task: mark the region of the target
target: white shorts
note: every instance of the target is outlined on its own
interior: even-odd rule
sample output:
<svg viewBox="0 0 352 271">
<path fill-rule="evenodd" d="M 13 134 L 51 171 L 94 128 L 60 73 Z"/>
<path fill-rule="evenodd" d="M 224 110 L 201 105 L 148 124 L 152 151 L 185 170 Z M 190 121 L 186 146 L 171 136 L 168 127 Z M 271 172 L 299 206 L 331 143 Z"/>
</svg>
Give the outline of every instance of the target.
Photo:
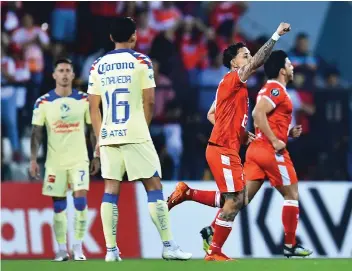
<svg viewBox="0 0 352 271">
<path fill-rule="evenodd" d="M 100 149 L 101 166 L 102 176 L 105 179 L 109 179 L 121 181 L 126 171 L 130 181 L 149 178 L 158 175 L 161 179 L 161 167 L 158 155 L 152 141 L 148 141 L 143 143 L 127 144 L 116 146 L 101 146 Z"/>
<path fill-rule="evenodd" d="M 72 169 L 67 170 L 63 169 L 56 169 L 52 167 L 46 167 L 44 181 L 42 190 L 42 194 L 45 195 L 55 197 L 66 197 L 66 194 L 69 187 L 74 191 L 85 190 L 89 191 L 89 183 L 90 179 L 89 170 L 89 164 L 84 164 L 86 165 L 76 167 Z"/>
</svg>

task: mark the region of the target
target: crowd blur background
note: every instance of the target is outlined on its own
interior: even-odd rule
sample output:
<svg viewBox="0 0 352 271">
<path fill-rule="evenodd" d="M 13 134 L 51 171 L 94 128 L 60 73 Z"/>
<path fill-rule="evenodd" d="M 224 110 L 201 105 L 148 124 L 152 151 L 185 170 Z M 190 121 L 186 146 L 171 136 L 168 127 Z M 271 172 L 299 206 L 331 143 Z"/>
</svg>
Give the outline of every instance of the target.
<svg viewBox="0 0 352 271">
<path fill-rule="evenodd" d="M 2 180 L 28 180 L 28 165 L 30 150 L 31 116 L 35 100 L 55 86 L 51 75 L 53 62 L 58 58 L 67 57 L 73 61 L 76 77 L 73 87 L 86 92 L 90 66 L 96 58 L 114 48 L 109 39 L 109 25 L 111 18 L 118 16 L 130 16 L 136 20 L 138 41 L 135 50 L 148 55 L 152 59 L 157 87 L 154 119 L 150 128 L 162 165 L 164 180 L 211 180 L 212 176 L 205 161 L 205 150 L 212 127 L 205 116 L 214 99 L 218 83 L 227 71 L 222 65 L 222 52 L 229 44 L 241 41 L 246 43 L 253 55 L 270 37 L 282 20 L 292 24 L 292 31 L 276 46 L 286 50 L 295 68 L 295 79 L 288 87 L 294 109 L 293 124 L 303 124 L 303 135 L 297 140 L 291 140 L 288 145 L 300 180 L 352 180 L 352 143 L 350 137 L 352 129 L 352 71 L 350 64 L 352 57 L 352 31 L 346 31 L 352 24 L 352 5 L 348 2 L 181 2 L 118 2 L 114 1 L 80 2 L 69 1 L 61 2 L 9 2 L 1 1 L 1 164 Z M 255 104 L 256 95 L 266 80 L 262 67 L 248 81 L 250 111 Z M 45 141 L 40 153 L 40 161 L 43 166 L 47 146 Z M 254 130 L 251 117 L 247 129 Z"/>
</svg>

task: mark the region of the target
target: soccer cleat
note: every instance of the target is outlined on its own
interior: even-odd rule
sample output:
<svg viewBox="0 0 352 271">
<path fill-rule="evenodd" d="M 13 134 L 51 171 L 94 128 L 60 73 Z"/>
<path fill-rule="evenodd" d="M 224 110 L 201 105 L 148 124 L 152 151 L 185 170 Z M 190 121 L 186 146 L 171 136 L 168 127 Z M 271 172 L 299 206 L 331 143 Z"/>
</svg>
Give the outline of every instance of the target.
<svg viewBox="0 0 352 271">
<path fill-rule="evenodd" d="M 208 250 L 209 250 L 211 242 L 213 238 L 213 234 L 214 234 L 213 230 L 211 226 L 207 226 L 209 227 L 204 227 L 200 232 L 201 235 L 203 239 L 203 250 L 204 250 L 206 254 Z"/>
<path fill-rule="evenodd" d="M 211 250 L 209 250 L 208 249 L 207 254 L 204 259 L 206 261 L 235 261 L 235 260 L 227 256 L 221 252 L 211 252 Z"/>
<path fill-rule="evenodd" d="M 305 257 L 310 256 L 313 252 L 312 250 L 308 249 L 305 248 L 298 244 L 297 244 L 291 248 L 284 245 L 284 256 L 286 256 L 288 258 L 294 256 L 301 257 Z"/>
<path fill-rule="evenodd" d="M 66 252 L 68 251 L 60 250 L 56 255 L 54 260 L 53 261 L 59 262 L 68 261 L 69 259 L 69 254 Z"/>
<path fill-rule="evenodd" d="M 191 253 L 183 252 L 178 246 L 176 249 L 172 250 L 164 247 L 162 254 L 162 258 L 165 260 L 178 260 L 185 261 L 191 259 L 192 255 Z"/>
<path fill-rule="evenodd" d="M 120 252 L 118 248 L 116 247 L 112 248 L 108 248 L 105 258 L 105 261 L 108 262 L 122 261 L 122 259 L 120 257 Z"/>
<path fill-rule="evenodd" d="M 73 245 L 72 254 L 74 260 L 77 261 L 86 261 L 86 258 L 84 254 L 83 253 L 82 249 L 82 245 L 78 244 L 74 244 L 76 245 Z"/>
<path fill-rule="evenodd" d="M 179 182 L 176 186 L 175 190 L 170 196 L 167 201 L 169 211 L 175 206 L 181 203 L 186 200 L 187 192 L 190 189 L 185 182 Z"/>
</svg>

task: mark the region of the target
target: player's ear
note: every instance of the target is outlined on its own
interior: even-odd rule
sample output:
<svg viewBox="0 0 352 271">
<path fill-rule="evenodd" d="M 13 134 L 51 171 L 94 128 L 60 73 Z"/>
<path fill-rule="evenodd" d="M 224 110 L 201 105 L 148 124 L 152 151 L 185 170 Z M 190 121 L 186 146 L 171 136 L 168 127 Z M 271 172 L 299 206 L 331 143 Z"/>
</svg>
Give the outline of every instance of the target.
<svg viewBox="0 0 352 271">
<path fill-rule="evenodd" d="M 115 43 L 115 42 L 111 34 L 110 35 L 110 40 Z"/>
<path fill-rule="evenodd" d="M 53 79 L 56 80 L 56 76 L 54 71 L 52 74 Z"/>
<path fill-rule="evenodd" d="M 235 62 L 235 58 L 233 58 L 230 62 L 231 68 L 234 67 L 236 67 L 237 66 Z"/>
</svg>

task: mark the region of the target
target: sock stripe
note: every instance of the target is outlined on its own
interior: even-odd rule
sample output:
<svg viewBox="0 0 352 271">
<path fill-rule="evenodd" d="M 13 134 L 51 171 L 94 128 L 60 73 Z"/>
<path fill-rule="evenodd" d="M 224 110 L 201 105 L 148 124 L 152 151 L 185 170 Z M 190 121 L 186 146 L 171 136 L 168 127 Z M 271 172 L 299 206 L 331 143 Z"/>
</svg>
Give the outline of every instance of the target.
<svg viewBox="0 0 352 271">
<path fill-rule="evenodd" d="M 221 227 L 232 228 L 233 222 L 234 221 L 225 221 L 218 219 L 216 219 L 215 224 L 221 226 Z"/>
<path fill-rule="evenodd" d="M 215 207 L 219 207 L 220 209 L 221 205 L 220 207 L 221 197 L 221 193 L 218 191 L 217 190 L 215 197 Z"/>
<path fill-rule="evenodd" d="M 284 206 L 288 206 L 299 207 L 299 204 L 297 200 L 285 200 L 284 202 Z"/>
</svg>

